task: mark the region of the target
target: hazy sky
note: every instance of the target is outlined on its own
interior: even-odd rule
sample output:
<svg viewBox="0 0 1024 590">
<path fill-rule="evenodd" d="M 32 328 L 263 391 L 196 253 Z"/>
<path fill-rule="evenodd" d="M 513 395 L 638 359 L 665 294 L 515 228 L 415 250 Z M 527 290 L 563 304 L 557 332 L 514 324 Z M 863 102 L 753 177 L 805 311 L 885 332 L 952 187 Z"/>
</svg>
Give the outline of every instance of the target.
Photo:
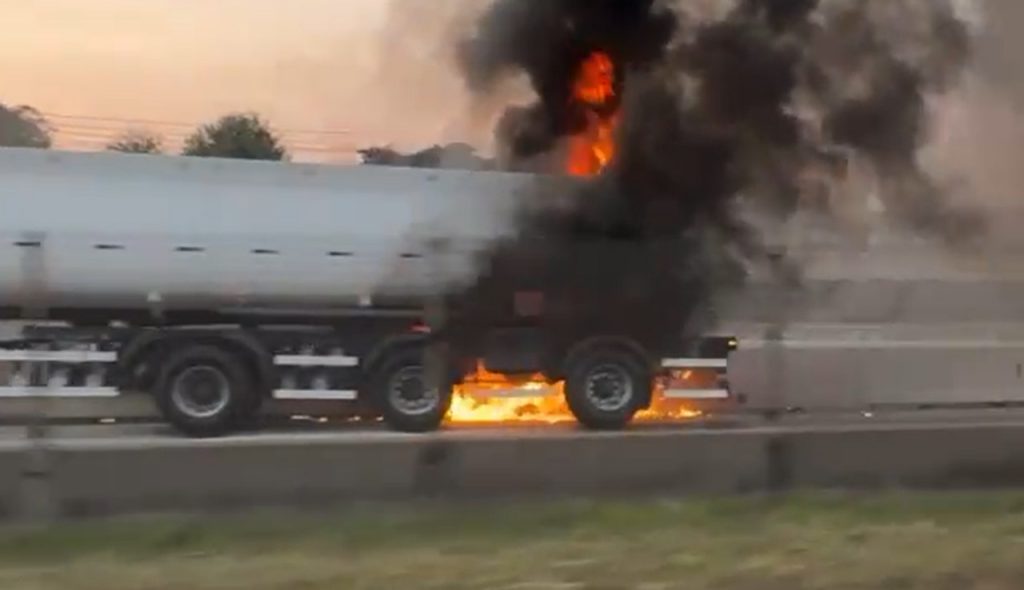
<svg viewBox="0 0 1024 590">
<path fill-rule="evenodd" d="M 194 123 L 228 111 L 255 110 L 268 117 L 292 143 L 329 155 L 368 141 L 393 141 L 398 145 L 415 145 L 467 134 L 465 95 L 450 63 L 454 26 L 468 23 L 465 4 L 482 4 L 474 0 L 0 0 L 3 28 L 0 37 L 0 102 L 30 105 L 51 114 Z M 102 142 L 120 122 L 54 117 L 64 145 L 83 147 Z M 186 127 L 154 126 L 174 140 L 188 131 Z M 304 130 L 351 130 L 353 135 L 291 133 Z M 450 11 L 450 18 L 423 19 L 425 9 L 435 13 L 437 8 Z"/>
<path fill-rule="evenodd" d="M 134 125 L 159 131 L 175 144 L 198 123 L 230 111 L 254 110 L 266 116 L 282 133 L 298 159 L 350 160 L 355 147 L 389 142 L 400 148 L 420 147 L 443 141 L 463 140 L 487 148 L 495 114 L 509 99 L 506 93 L 487 106 L 469 100 L 451 63 L 454 41 L 470 25 L 487 0 L 0 0 L 0 102 L 33 105 L 47 114 L 163 121 L 172 125 Z M 949 161 L 965 162 L 989 183 L 998 178 L 1000 187 L 1018 184 L 1017 155 L 1024 144 L 1024 77 L 1020 69 L 1022 50 L 1016 28 L 1024 0 L 987 0 L 995 42 L 981 48 L 988 61 L 1001 67 L 991 79 L 1016 90 L 1020 100 L 1009 102 L 990 92 L 974 92 L 946 114 Z M 61 147 L 101 148 L 111 136 L 127 126 L 124 122 L 53 116 Z"/>
</svg>

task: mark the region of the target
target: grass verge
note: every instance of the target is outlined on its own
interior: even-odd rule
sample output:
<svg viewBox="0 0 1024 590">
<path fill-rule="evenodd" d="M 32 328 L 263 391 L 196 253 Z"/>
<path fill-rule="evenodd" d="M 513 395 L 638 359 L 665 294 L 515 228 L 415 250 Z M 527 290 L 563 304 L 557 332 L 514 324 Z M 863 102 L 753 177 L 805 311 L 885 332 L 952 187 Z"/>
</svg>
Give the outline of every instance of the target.
<svg viewBox="0 0 1024 590">
<path fill-rule="evenodd" d="M 0 588 L 7 590 L 303 590 L 338 589 L 695 590 L 884 589 L 1015 590 L 1024 587 L 1024 494 L 978 493 L 970 494 L 802 495 L 773 498 L 576 502 L 486 505 L 359 506 L 328 514 L 261 514 L 227 518 L 147 518 L 64 525 L 45 530 L 0 528 Z"/>
</svg>

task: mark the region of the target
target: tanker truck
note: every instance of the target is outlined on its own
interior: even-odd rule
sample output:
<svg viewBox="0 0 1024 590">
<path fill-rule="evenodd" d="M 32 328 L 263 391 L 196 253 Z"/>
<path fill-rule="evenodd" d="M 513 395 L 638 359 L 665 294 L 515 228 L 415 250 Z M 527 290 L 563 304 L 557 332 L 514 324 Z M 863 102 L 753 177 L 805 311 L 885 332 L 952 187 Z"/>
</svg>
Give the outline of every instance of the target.
<svg viewBox="0 0 1024 590">
<path fill-rule="evenodd" d="M 114 397 L 130 391 L 151 393 L 163 419 L 188 436 L 219 436 L 251 424 L 266 400 L 313 400 L 351 404 L 404 432 L 429 432 L 443 425 L 454 389 L 475 365 L 503 375 L 542 374 L 550 383 L 563 383 L 567 403 L 578 420 L 589 428 L 622 428 L 650 402 L 655 388 L 668 397 L 711 403 L 729 399 L 726 364 L 736 341 L 722 336 L 654 343 L 592 323 L 567 334 L 536 309 L 544 288 L 504 293 L 511 313 L 481 327 L 471 345 L 446 342 L 445 320 L 460 314 L 449 296 L 474 286 L 494 245 L 516 235 L 516 212 L 536 200 L 542 178 L 525 174 L 353 166 L 335 166 L 105 153 L 81 153 L 5 148 L 0 151 L 0 361 L 7 369 L 0 399 L 35 397 L 67 398 Z M 630 309 L 606 309 L 607 314 L 622 318 Z M 712 378 L 693 381 L 694 370 Z"/>
</svg>

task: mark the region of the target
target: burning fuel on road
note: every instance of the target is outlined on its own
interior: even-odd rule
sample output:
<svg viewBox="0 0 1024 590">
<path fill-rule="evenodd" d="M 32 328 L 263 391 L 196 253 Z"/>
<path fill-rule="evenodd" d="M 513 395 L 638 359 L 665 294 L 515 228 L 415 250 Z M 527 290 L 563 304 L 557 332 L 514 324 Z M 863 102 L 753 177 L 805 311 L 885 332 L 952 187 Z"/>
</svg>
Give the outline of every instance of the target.
<svg viewBox="0 0 1024 590">
<path fill-rule="evenodd" d="M 480 362 L 473 373 L 453 391 L 453 401 L 448 418 L 450 422 L 466 424 L 493 423 L 541 423 L 545 424 L 574 423 L 575 419 L 565 399 L 563 382 L 550 383 L 543 375 L 525 375 L 518 379 L 490 372 Z M 636 420 L 642 422 L 658 422 L 699 418 L 702 414 L 685 401 L 666 397 L 657 387 L 651 406 L 637 415 Z M 686 381 L 691 381 L 695 387 L 709 386 L 700 379 L 714 378 L 713 374 L 688 369 L 679 379 Z"/>
</svg>

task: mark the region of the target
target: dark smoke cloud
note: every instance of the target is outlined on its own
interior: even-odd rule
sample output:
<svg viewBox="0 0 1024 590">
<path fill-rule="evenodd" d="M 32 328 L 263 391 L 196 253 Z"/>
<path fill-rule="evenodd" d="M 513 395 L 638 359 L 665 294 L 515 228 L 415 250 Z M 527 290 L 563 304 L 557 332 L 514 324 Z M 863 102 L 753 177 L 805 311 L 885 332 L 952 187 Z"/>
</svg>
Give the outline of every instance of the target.
<svg viewBox="0 0 1024 590">
<path fill-rule="evenodd" d="M 531 213 L 523 219 L 523 236 L 494 253 L 491 269 L 468 299 L 484 308 L 528 282 L 547 292 L 553 305 L 569 308 L 591 328 L 604 321 L 610 331 L 626 320 L 608 318 L 609 303 L 629 310 L 629 329 L 646 337 L 702 328 L 693 319 L 711 317 L 707 308 L 715 289 L 739 285 L 752 267 L 791 271 L 740 212 L 751 209 L 783 221 L 804 208 L 828 214 L 851 161 L 867 165 L 891 216 L 901 224 L 953 243 L 974 236 L 983 228 L 978 217 L 951 207 L 917 162 L 928 132 L 927 96 L 950 88 L 971 54 L 969 37 L 950 0 L 736 0 L 721 17 L 699 21 L 677 5 L 655 0 L 497 0 L 458 50 L 469 89 L 484 94 L 503 76 L 525 72 L 537 93 L 535 105 L 510 107 L 495 133 L 511 169 L 527 168 L 583 127 L 582 106 L 572 101 L 569 88 L 582 59 L 594 50 L 606 51 L 616 62 L 622 114 L 617 157 L 603 175 L 577 188 L 571 209 Z"/>
<path fill-rule="evenodd" d="M 570 99 L 570 84 L 582 60 L 596 49 L 606 52 L 622 67 L 639 69 L 659 61 L 675 32 L 677 24 L 674 14 L 654 6 L 654 0 L 583 0 L 497 2 L 480 22 L 475 36 L 459 46 L 459 57 L 470 89 L 477 92 L 488 91 L 505 73 L 526 72 L 540 99 L 536 106 L 511 108 L 498 126 L 499 144 L 520 158 L 535 156 L 553 148 L 557 138 L 579 132 L 585 123 L 584 113 Z"/>
<path fill-rule="evenodd" d="M 891 214 L 907 227 L 958 242 L 978 234 L 982 228 L 982 218 L 974 212 L 956 209 L 946 203 L 945 195 L 921 169 L 917 154 L 927 138 L 929 117 L 925 98 L 930 94 L 945 92 L 955 82 L 970 58 L 970 44 L 966 24 L 958 21 L 949 1 L 910 1 L 883 3 L 877 1 L 843 5 L 830 11 L 826 23 L 812 39 L 815 59 L 807 67 L 817 109 L 823 113 L 824 140 L 850 149 L 871 163 L 882 187 L 880 194 Z"/>
</svg>

